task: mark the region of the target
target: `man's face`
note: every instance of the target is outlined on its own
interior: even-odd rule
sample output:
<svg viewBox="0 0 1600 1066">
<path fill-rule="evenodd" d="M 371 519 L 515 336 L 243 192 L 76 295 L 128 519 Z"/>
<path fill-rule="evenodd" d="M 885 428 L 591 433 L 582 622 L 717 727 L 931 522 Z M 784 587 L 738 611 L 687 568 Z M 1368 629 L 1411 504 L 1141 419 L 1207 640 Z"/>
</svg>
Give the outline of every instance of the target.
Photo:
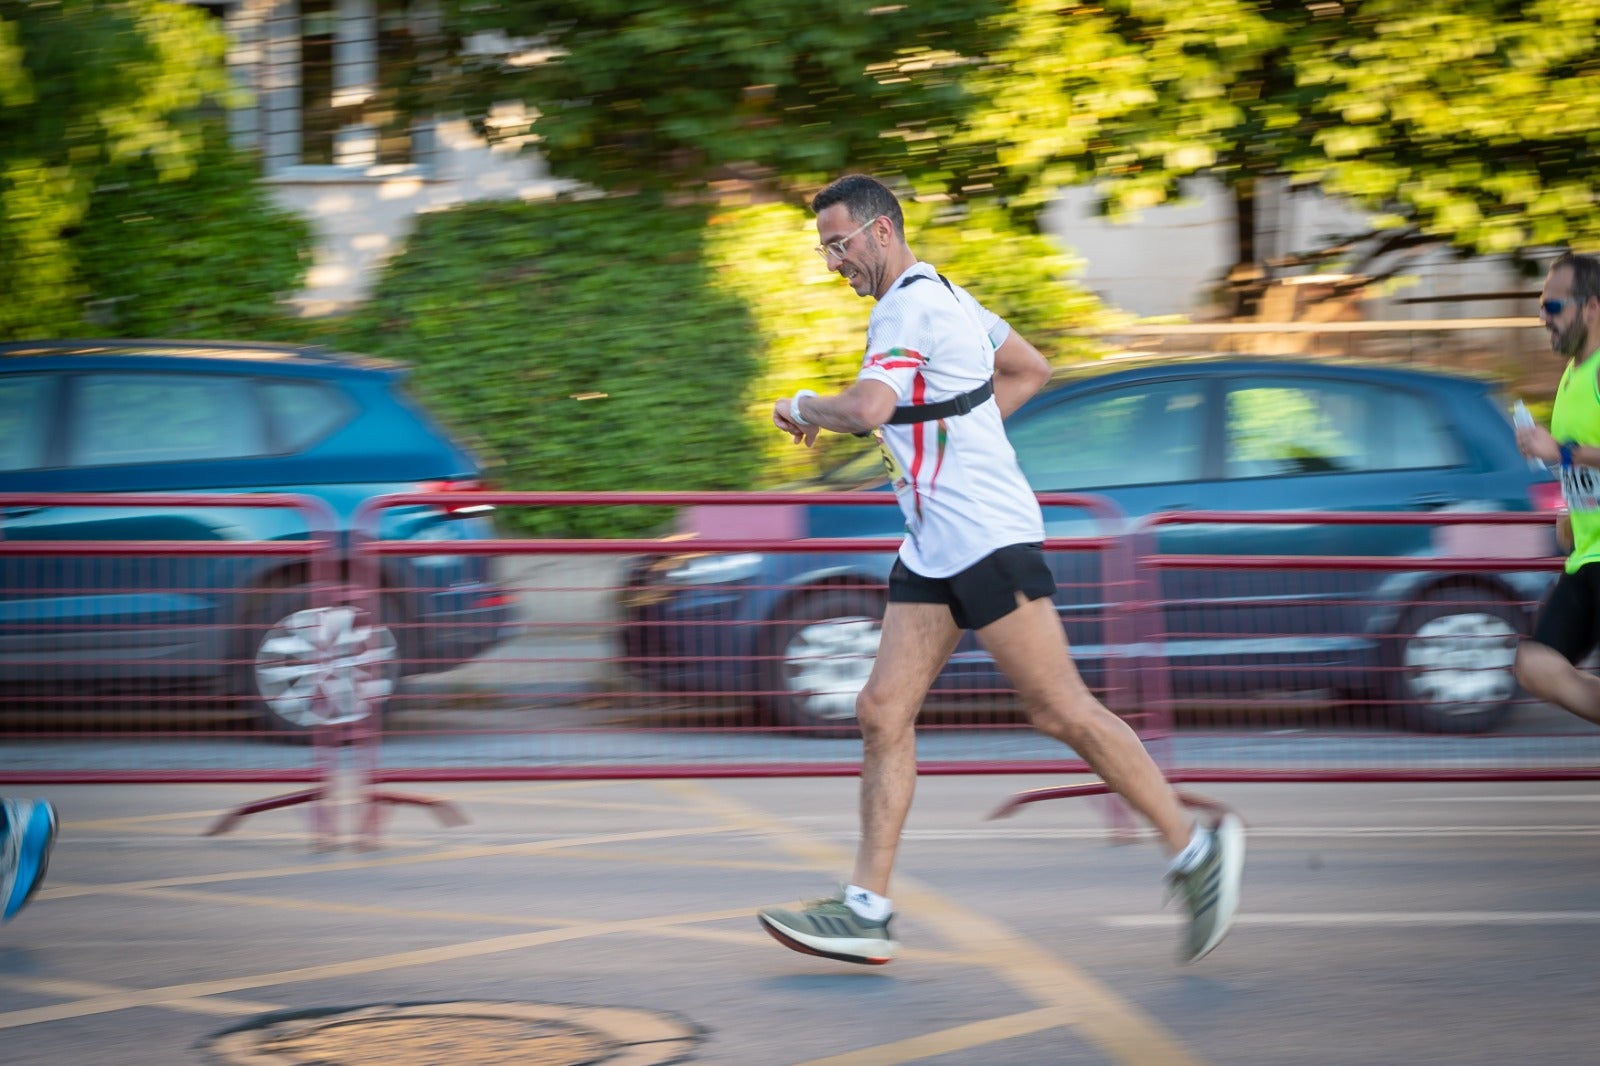
<svg viewBox="0 0 1600 1066">
<path fill-rule="evenodd" d="M 845 204 L 833 204 L 816 215 L 816 226 L 820 244 L 827 250 L 826 260 L 828 267 L 846 279 L 858 296 L 876 295 L 883 280 L 886 258 L 885 251 L 876 236 L 881 216 L 870 221 L 864 226 L 851 218 Z M 837 256 L 830 246 L 843 241 L 843 254 Z"/>
<path fill-rule="evenodd" d="M 1548 331 L 1553 351 L 1567 358 L 1584 358 L 1596 347 L 1592 342 L 1600 338 L 1592 338 L 1584 313 L 1585 308 L 1579 306 L 1572 296 L 1573 275 L 1570 267 L 1562 266 L 1550 270 L 1541 293 L 1540 318 Z M 1545 306 L 1550 301 L 1558 301 L 1561 305 L 1559 313 L 1551 316 Z"/>
</svg>

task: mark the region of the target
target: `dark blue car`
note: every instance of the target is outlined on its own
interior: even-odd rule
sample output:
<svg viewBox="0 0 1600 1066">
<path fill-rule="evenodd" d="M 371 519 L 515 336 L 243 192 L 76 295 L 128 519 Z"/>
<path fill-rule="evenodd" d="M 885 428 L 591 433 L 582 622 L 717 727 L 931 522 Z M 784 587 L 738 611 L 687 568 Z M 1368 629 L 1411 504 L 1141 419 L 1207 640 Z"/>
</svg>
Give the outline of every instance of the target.
<svg viewBox="0 0 1600 1066">
<path fill-rule="evenodd" d="M 352 710 L 356 696 L 381 702 L 402 672 L 438 672 L 469 659 L 507 635 L 514 598 L 491 582 L 485 558 L 450 554 L 450 543 L 495 536 L 488 511 L 413 507 L 385 512 L 383 537 L 439 542 L 439 554 L 385 560 L 378 612 L 316 609 L 304 557 L 241 554 L 156 560 L 97 556 L 0 556 L 0 689 L 7 692 L 91 688 L 114 691 L 197 688 L 227 692 L 273 730 L 298 732 Z M 0 344 L 0 493 L 284 493 L 315 497 L 332 510 L 335 538 L 346 542 L 351 515 L 362 501 L 385 493 L 480 488 L 481 463 L 406 396 L 401 364 L 307 347 L 254 344 L 105 340 Z M 132 507 L 13 505 L 0 512 L 0 534 L 8 541 L 262 541 L 306 539 L 308 522 L 295 510 L 148 505 Z"/>
<path fill-rule="evenodd" d="M 1442 512 L 1549 511 L 1559 504 L 1559 485 L 1517 453 L 1505 401 L 1488 382 L 1465 376 L 1320 361 L 1200 358 L 1126 367 L 1105 363 L 1052 385 L 1012 415 L 1007 431 L 1035 491 L 1104 496 L 1127 515 L 1126 529 L 1163 512 Z M 1504 717 L 1517 690 L 1510 668 L 1516 642 L 1553 575 L 1549 570 L 1489 572 L 1306 570 L 1274 572 L 1198 568 L 1160 571 L 1161 631 L 1175 699 L 1250 696 L 1241 685 L 1264 691 L 1325 689 L 1393 709 L 1391 720 L 1427 731 L 1470 732 L 1490 729 Z M 639 561 L 622 595 L 624 658 L 643 684 L 665 691 L 748 696 L 777 723 L 809 729 L 848 725 L 875 652 L 890 554 L 669 554 Z M 1213 556 L 1425 556 L 1438 554 L 1439 526 L 1221 523 L 1163 525 L 1153 536 L 1162 554 Z M 1058 610 L 1085 678 L 1098 685 L 1112 663 L 1137 661 L 1130 648 L 1113 646 L 1095 554 L 1053 551 Z M 795 508 L 781 517 L 785 534 L 803 537 L 896 537 L 901 520 L 895 507 L 831 505 Z M 934 697 L 1009 688 L 969 634 L 934 687 Z M 875 450 L 837 469 L 810 488 L 887 492 Z M 1067 538 L 1106 531 L 1081 509 L 1045 508 L 1048 535 Z M 1553 523 L 1534 527 L 1494 527 L 1535 545 L 1512 554 L 1554 554 Z"/>
</svg>

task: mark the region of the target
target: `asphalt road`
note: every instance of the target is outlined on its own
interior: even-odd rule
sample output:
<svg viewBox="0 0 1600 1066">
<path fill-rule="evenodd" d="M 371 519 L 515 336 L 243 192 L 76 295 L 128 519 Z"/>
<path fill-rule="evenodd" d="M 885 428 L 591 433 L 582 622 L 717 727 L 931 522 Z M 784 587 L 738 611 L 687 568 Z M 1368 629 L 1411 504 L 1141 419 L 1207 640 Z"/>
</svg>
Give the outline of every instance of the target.
<svg viewBox="0 0 1600 1066">
<path fill-rule="evenodd" d="M 1050 780 L 972 776 L 925 779 L 909 826 L 895 895 L 902 955 L 888 967 L 855 967 L 787 952 L 760 933 L 752 917 L 757 906 L 825 893 L 848 865 L 855 823 L 853 782 L 809 779 L 456 784 L 420 790 L 455 802 L 469 822 L 447 828 L 413 807 L 397 811 L 380 851 L 312 853 L 301 809 L 256 814 L 220 838 L 199 835 L 231 806 L 272 792 L 271 786 L 97 786 L 33 788 L 59 803 L 64 824 L 48 888 L 0 933 L 0 1060 L 12 1066 L 91 1062 L 148 1066 L 209 1062 L 576 1063 L 609 1048 L 607 1062 L 757 1064 L 1234 1064 L 1249 1065 L 1593 1063 L 1600 1025 L 1594 1006 L 1600 957 L 1600 784 L 1238 785 L 1206 790 L 1241 811 L 1251 827 L 1243 912 L 1231 938 L 1199 965 L 1176 964 L 1177 924 L 1161 903 L 1160 858 L 1152 847 L 1111 845 L 1094 802 L 1038 803 L 998 822 L 985 817 L 1006 795 Z M 225 1058 L 216 1034 L 333 1008 L 443 1002 L 415 1029 L 374 1009 L 367 1025 L 323 1026 L 315 1036 L 277 1035 L 272 1058 Z M 517 1011 L 544 1022 L 513 1028 Z"/>
</svg>

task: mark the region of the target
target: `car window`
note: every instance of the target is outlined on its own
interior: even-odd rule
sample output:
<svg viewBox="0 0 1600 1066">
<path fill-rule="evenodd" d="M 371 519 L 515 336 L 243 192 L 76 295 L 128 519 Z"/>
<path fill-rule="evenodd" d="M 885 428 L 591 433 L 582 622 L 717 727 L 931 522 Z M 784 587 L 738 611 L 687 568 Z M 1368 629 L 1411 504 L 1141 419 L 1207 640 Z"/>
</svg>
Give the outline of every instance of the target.
<svg viewBox="0 0 1600 1066">
<path fill-rule="evenodd" d="M 1234 479 L 1320 473 L 1387 471 L 1458 465 L 1461 454 L 1456 438 L 1436 405 L 1413 393 L 1361 382 L 1268 379 L 1236 384 L 1229 389 L 1226 406 L 1225 441 L 1225 476 Z"/>
<path fill-rule="evenodd" d="M 1204 382 L 1196 379 L 1151 382 L 1096 392 L 1059 403 L 1007 429 L 1024 473 L 1035 491 L 1064 491 L 1197 480 L 1201 476 L 1204 432 Z"/>
<path fill-rule="evenodd" d="M 272 426 L 273 450 L 279 453 L 290 453 L 302 451 L 331 433 L 351 416 L 352 406 L 338 389 L 316 382 L 290 381 L 266 381 L 261 383 L 263 400 Z"/>
<path fill-rule="evenodd" d="M 116 465 L 157 462 L 227 459 L 267 454 L 265 435 L 249 379 L 215 375 L 108 373 L 83 375 L 75 380 L 71 403 L 68 463 L 77 466 Z"/>
<path fill-rule="evenodd" d="M 38 469 L 44 465 L 47 444 L 46 427 L 50 411 L 51 377 L 40 374 L 17 374 L 0 377 L 0 471 L 7 472 Z"/>
</svg>

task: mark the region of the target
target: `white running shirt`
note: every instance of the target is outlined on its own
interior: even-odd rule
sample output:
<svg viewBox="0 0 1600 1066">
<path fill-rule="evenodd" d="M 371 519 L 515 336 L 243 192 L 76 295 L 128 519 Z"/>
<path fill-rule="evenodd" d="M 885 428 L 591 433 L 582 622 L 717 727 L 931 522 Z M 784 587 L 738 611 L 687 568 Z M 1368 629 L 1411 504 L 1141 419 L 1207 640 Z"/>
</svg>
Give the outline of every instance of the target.
<svg viewBox="0 0 1600 1066">
<path fill-rule="evenodd" d="M 929 422 L 882 426 L 878 434 L 907 526 L 899 557 L 914 573 L 931 578 L 951 577 L 1001 547 L 1044 540 L 1043 518 L 1036 497 L 1023 476 L 1005 432 L 994 397 L 967 413 Z M 898 406 L 916 406 L 949 399 L 979 386 L 994 375 L 994 351 L 1010 333 L 1010 326 L 958 286 L 947 287 L 930 265 L 918 262 L 901 275 L 874 307 L 868 327 L 866 355 L 858 378 L 882 381 L 895 390 Z"/>
</svg>

